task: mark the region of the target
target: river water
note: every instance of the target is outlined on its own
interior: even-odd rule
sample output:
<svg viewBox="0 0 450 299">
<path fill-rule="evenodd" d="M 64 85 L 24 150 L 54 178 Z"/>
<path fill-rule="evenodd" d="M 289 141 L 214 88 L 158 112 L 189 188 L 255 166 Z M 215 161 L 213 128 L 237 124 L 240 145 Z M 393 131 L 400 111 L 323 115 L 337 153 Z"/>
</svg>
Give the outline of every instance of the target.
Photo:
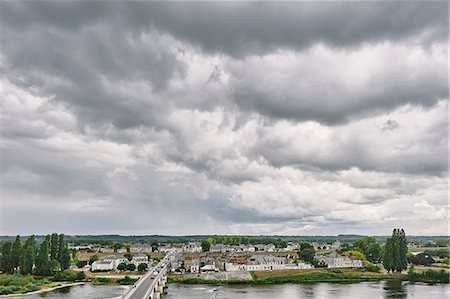
<svg viewBox="0 0 450 299">
<path fill-rule="evenodd" d="M 262 286 L 249 286 L 245 285 L 233 286 L 189 285 L 184 285 L 170 284 L 163 299 L 260 299 L 273 299 L 277 298 L 290 299 L 306 298 L 317 299 L 370 299 L 374 298 L 391 299 L 399 299 L 403 298 L 414 299 L 441 299 L 450 298 L 450 290 L 448 284 L 443 284 L 429 285 L 421 283 L 393 282 L 363 282 L 354 284 L 330 283 L 290 284 Z M 128 289 L 128 287 L 118 286 L 94 286 L 90 284 L 85 284 L 71 287 L 47 293 L 22 297 L 25 299 L 59 298 L 72 299 L 103 299 L 120 298 Z"/>
</svg>

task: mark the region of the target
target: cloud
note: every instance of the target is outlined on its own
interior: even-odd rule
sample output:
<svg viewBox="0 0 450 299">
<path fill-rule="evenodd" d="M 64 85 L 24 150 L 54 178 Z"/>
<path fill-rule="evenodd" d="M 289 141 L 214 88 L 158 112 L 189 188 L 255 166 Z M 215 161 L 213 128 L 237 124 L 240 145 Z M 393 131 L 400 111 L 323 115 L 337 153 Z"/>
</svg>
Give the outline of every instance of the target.
<svg viewBox="0 0 450 299">
<path fill-rule="evenodd" d="M 447 3 L 344 2 L 340 3 L 228 3 L 58 2 L 2 2 L 3 45 L 0 54 L 0 70 L 3 76 L 2 90 L 0 230 L 2 234 L 47 233 L 57 225 L 65 233 L 184 234 L 248 233 L 257 234 L 290 234 L 389 233 L 393 227 L 404 227 L 408 233 L 445 233 L 447 229 L 448 100 Z M 17 215 L 28 218 L 26 224 Z"/>
</svg>

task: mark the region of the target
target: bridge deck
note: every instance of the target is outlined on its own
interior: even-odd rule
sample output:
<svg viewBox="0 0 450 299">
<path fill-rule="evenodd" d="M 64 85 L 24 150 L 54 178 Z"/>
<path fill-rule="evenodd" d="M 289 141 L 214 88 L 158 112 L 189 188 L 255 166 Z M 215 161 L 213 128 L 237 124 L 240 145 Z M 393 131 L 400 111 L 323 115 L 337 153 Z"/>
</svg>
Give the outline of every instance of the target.
<svg viewBox="0 0 450 299">
<path fill-rule="evenodd" d="M 122 297 L 125 299 L 144 299 L 148 290 L 154 287 L 158 280 L 162 274 L 161 271 L 167 267 L 168 263 L 168 255 L 163 260 L 159 262 L 156 266 L 152 268 L 142 277 L 138 280 L 129 292 Z M 153 274 L 156 271 L 158 271 L 158 274 L 155 278 Z"/>
</svg>

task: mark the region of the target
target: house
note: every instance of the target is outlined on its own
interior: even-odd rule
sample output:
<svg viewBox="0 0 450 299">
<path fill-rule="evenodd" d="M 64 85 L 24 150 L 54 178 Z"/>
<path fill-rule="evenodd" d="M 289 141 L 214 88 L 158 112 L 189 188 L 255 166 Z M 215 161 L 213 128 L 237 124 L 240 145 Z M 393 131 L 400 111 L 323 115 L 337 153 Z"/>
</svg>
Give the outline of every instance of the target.
<svg viewBox="0 0 450 299">
<path fill-rule="evenodd" d="M 119 256 L 115 256 L 111 255 L 113 256 L 108 256 L 97 261 L 94 261 L 91 266 L 91 271 L 109 271 L 116 270 L 118 265 L 123 262 L 127 262 L 127 258 Z"/>
<path fill-rule="evenodd" d="M 281 257 L 277 257 L 270 255 L 254 255 L 249 258 L 232 256 L 226 263 L 225 266 L 225 271 L 262 271 L 281 270 L 285 270 L 310 269 L 314 268 L 311 264 L 303 263 L 303 262 L 296 264 L 291 262 L 290 258 Z"/>
<path fill-rule="evenodd" d="M 200 269 L 200 264 L 198 259 L 194 259 L 196 260 L 193 260 L 190 266 L 190 272 L 193 273 L 199 273 Z"/>
<path fill-rule="evenodd" d="M 143 254 L 139 254 L 139 255 L 134 256 L 131 261 L 136 267 L 136 268 L 141 264 L 143 263 L 148 265 L 149 267 L 150 265 L 150 263 L 147 255 Z"/>
<path fill-rule="evenodd" d="M 182 248 L 182 252 L 192 253 L 201 252 L 203 251 L 200 243 L 196 243 L 190 242 L 192 243 L 184 244 Z"/>
<path fill-rule="evenodd" d="M 148 253 L 152 252 L 152 246 L 151 246 L 147 244 L 136 244 L 131 247 L 130 248 L 130 252 L 135 253 Z"/>
<path fill-rule="evenodd" d="M 360 268 L 363 266 L 361 260 L 352 259 L 349 257 L 340 255 L 335 252 L 333 252 L 328 255 L 324 256 L 315 256 L 315 259 L 322 263 L 327 265 L 329 269 L 330 268 Z"/>
<path fill-rule="evenodd" d="M 207 264 L 200 268 L 200 272 L 204 273 L 207 272 L 219 272 L 219 268 L 218 268 L 213 264 Z"/>
</svg>

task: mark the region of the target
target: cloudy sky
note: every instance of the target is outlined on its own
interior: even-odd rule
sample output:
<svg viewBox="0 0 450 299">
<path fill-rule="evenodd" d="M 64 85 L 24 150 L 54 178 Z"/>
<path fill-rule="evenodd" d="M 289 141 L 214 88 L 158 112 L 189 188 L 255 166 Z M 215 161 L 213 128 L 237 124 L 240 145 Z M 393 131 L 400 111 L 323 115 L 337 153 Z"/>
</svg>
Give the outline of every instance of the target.
<svg viewBox="0 0 450 299">
<path fill-rule="evenodd" d="M 1 8 L 1 171 L 0 234 L 65 232 L 71 234 L 263 234 L 326 235 L 343 233 L 388 234 L 395 227 L 404 227 L 408 234 L 447 234 L 449 205 L 447 200 L 448 152 L 448 2 L 401 2 L 203 3 L 85 2 L 1 1 Z"/>
</svg>

